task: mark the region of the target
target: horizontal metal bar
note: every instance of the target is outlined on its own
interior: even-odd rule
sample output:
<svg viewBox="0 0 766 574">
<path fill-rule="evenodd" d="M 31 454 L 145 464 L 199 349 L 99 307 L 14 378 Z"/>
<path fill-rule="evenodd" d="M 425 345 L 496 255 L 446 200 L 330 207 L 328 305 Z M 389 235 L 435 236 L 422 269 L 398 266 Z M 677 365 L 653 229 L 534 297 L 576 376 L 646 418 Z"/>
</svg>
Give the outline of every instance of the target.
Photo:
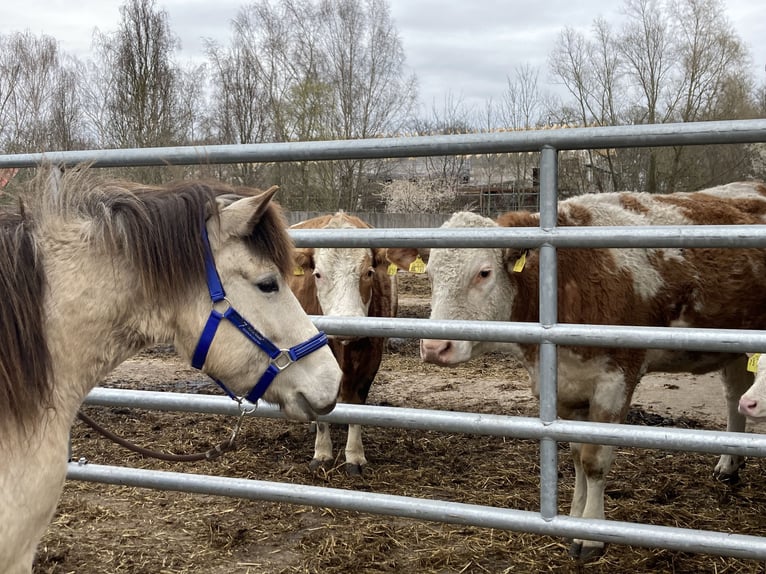
<svg viewBox="0 0 766 574">
<path fill-rule="evenodd" d="M 536 248 L 545 243 L 560 248 L 602 248 L 719 247 L 723 248 L 766 247 L 766 225 L 689 225 L 684 226 L 638 226 L 628 227 L 594 226 L 558 227 L 548 230 L 532 227 L 450 228 L 415 228 L 397 229 L 393 228 L 361 229 L 291 229 L 290 234 L 297 246 L 330 247 L 452 247 L 471 248 L 502 247 Z"/>
<path fill-rule="evenodd" d="M 560 150 L 715 144 L 737 144 L 766 142 L 766 119 L 741 120 L 581 128 L 529 130 L 509 132 L 322 141 L 249 144 L 65 151 L 8 155 L 0 155 L 0 168 L 17 167 L 34 167 L 44 162 L 66 166 L 89 162 L 95 167 L 152 166 L 254 162 L 313 161 L 347 159 L 363 159 L 470 154 L 484 154 L 539 151 L 545 145 Z"/>
<path fill-rule="evenodd" d="M 311 316 L 315 326 L 331 335 L 370 336 L 382 337 L 443 339 L 538 344 L 543 341 L 563 346 L 588 346 L 614 348 L 667 349 L 740 353 L 747 352 L 758 352 L 766 350 L 766 330 L 717 329 L 581 324 L 558 324 L 544 327 L 538 323 L 491 321 L 473 321 L 411 318 L 342 317 L 336 316 Z"/>
<path fill-rule="evenodd" d="M 533 440 L 548 438 L 561 442 L 573 441 L 597 444 L 673 450 L 683 450 L 719 454 L 741 454 L 747 456 L 766 456 L 766 435 L 705 430 L 642 426 L 558 420 L 546 424 L 536 418 L 370 405 L 353 405 L 340 403 L 330 414 L 319 417 L 320 421 L 332 423 L 349 423 L 374 426 L 505 437 Z M 85 404 L 96 406 L 123 407 L 176 412 L 195 412 L 236 416 L 240 413 L 238 405 L 227 397 L 221 396 L 105 388 L 95 387 L 86 398 Z M 250 416 L 268 418 L 284 418 L 277 406 L 260 401 L 257 408 Z"/>
<path fill-rule="evenodd" d="M 731 556 L 742 558 L 766 559 L 766 538 L 737 534 L 723 533 L 613 521 L 576 518 L 560 516 L 545 521 L 538 513 L 470 504 L 288 483 L 282 483 L 236 478 L 87 464 L 69 463 L 67 479 L 137 487 L 323 507 L 454 524 L 468 525 L 544 535 L 595 540 L 652 547 L 663 547 L 675 550 Z"/>
</svg>

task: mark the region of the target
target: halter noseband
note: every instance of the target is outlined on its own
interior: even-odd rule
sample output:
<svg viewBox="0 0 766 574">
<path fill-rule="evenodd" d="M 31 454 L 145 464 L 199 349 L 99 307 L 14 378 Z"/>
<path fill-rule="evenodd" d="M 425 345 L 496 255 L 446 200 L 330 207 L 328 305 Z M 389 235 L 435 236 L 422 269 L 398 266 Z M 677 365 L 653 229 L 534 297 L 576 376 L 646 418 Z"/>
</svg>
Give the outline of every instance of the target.
<svg viewBox="0 0 766 574">
<path fill-rule="evenodd" d="M 202 233 L 205 250 L 205 267 L 207 284 L 213 306 L 194 352 L 191 363 L 194 368 L 201 370 L 203 366 L 221 319 L 227 319 L 253 343 L 265 352 L 270 358 L 269 365 L 256 384 L 243 398 L 253 404 L 264 394 L 276 375 L 298 360 L 327 344 L 328 340 L 326 334 L 321 331 L 309 339 L 288 349 L 280 349 L 235 310 L 227 298 L 214 262 L 206 228 L 203 226 Z M 228 396 L 241 403 L 241 398 L 236 395 L 221 381 L 212 377 Z M 225 307 L 221 312 L 217 307 Z"/>
</svg>

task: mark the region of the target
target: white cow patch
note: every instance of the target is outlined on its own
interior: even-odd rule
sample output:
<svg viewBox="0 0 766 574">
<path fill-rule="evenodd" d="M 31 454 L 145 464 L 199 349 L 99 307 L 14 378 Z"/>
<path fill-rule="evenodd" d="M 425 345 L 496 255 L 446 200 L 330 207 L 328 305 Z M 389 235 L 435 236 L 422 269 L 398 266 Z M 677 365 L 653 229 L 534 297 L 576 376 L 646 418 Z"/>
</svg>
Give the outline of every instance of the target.
<svg viewBox="0 0 766 574">
<path fill-rule="evenodd" d="M 558 401 L 562 403 L 578 403 L 586 399 L 594 406 L 617 417 L 626 399 L 626 387 L 623 372 L 609 365 L 608 357 L 602 355 L 586 361 L 578 354 L 566 348 L 558 348 Z M 533 364 L 527 365 L 534 396 L 539 399 L 539 364 L 536 360 Z"/>
</svg>

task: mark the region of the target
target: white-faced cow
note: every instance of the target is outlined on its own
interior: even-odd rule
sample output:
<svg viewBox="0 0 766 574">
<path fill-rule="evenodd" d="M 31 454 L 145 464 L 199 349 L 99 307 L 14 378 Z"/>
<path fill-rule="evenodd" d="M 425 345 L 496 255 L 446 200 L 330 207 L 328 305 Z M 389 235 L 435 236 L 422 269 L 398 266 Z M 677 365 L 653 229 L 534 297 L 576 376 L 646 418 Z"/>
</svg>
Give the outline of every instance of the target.
<svg viewBox="0 0 766 574">
<path fill-rule="evenodd" d="M 353 248 L 302 248 L 296 250 L 296 267 L 290 282 L 291 288 L 309 315 L 330 315 L 348 317 L 395 317 L 397 312 L 397 283 L 395 274 L 389 274 L 389 265 L 385 249 Z M 378 337 L 349 337 L 331 336 L 329 340 L 331 348 L 343 372 L 338 400 L 345 403 L 364 404 L 380 365 L 386 340 Z M 356 217 L 340 212 L 307 220 L 291 226 L 296 229 L 338 229 L 371 228 L 367 223 Z M 359 424 L 349 424 L 345 451 L 346 469 L 349 474 L 360 474 L 366 461 Z M 328 424 L 319 421 L 311 468 L 317 468 L 333 461 L 332 445 Z"/>
<path fill-rule="evenodd" d="M 766 249 L 666 248 L 634 248 L 626 249 L 558 249 L 558 320 L 562 323 L 757 329 L 766 328 Z M 615 423 L 625 420 L 635 387 L 646 372 L 659 371 L 702 373 L 717 370 L 722 372 L 728 404 L 728 431 L 745 431 L 745 417 L 737 412 L 738 399 L 752 382 L 744 354 L 586 347 L 561 347 L 558 356 L 558 413 L 562 418 Z M 538 252 L 530 252 L 520 273 L 512 269 L 524 251 L 510 247 L 499 249 L 431 249 L 427 269 L 432 288 L 432 319 L 538 321 Z M 762 224 L 766 215 L 766 185 L 746 182 L 726 185 L 698 192 L 657 195 L 642 193 L 612 193 L 584 195 L 559 202 L 558 226 L 609 226 L 727 224 Z M 613 459 L 613 447 L 587 444 L 571 444 L 576 478 L 571 516 L 603 519 L 605 478 Z M 493 350 L 509 350 L 523 362 L 530 375 L 533 393 L 538 396 L 538 345 L 448 340 L 421 340 L 421 359 L 440 365 L 453 365 Z M 452 216 L 442 227 L 540 226 L 539 214 L 516 212 L 505 213 L 496 221 L 463 211 Z M 743 457 L 723 455 L 716 466 L 715 474 L 722 478 L 735 476 Z M 603 552 L 603 542 L 574 540 L 572 554 L 586 559 Z M 416 256 L 416 250 L 389 249 L 388 257 L 404 266 Z"/>
</svg>

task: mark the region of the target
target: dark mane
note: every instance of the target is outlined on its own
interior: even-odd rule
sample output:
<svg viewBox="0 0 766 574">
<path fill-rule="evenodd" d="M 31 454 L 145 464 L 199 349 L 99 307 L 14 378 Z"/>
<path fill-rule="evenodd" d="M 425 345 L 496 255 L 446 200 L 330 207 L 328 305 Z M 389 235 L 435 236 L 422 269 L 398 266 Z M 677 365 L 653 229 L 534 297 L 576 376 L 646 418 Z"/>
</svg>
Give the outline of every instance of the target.
<svg viewBox="0 0 766 574">
<path fill-rule="evenodd" d="M 216 197 L 223 195 L 253 195 L 257 190 L 232 187 L 219 182 L 187 181 L 160 187 L 117 181 L 101 182 L 87 169 L 75 169 L 56 180 L 40 175 L 25 194 L 32 216 L 20 212 L 0 214 L 0 390 L 0 431 L 7 420 L 26 428 L 39 409 L 49 406 L 52 366 L 44 329 L 46 279 L 44 275 L 44 253 L 38 253 L 37 233 L 44 233 L 47 226 L 76 225 L 93 248 L 115 256 L 115 260 L 135 273 L 136 286 L 161 305 L 205 284 L 203 229 L 206 219 L 219 216 Z M 270 202 L 247 242 L 252 249 L 273 260 L 284 276 L 292 271 L 292 244 L 281 208 Z"/>
<path fill-rule="evenodd" d="M 202 229 L 207 218 L 218 217 L 217 197 L 225 195 L 247 196 L 260 192 L 250 188 L 236 188 L 217 181 L 184 181 L 161 186 L 150 186 L 124 181 L 98 182 L 74 172 L 71 182 L 66 175 L 53 200 L 55 215 L 69 219 L 87 219 L 91 220 L 90 242 L 126 260 L 138 275 L 137 279 L 147 295 L 163 302 L 198 286 L 204 279 L 204 246 L 202 240 Z M 281 208 L 275 204 L 270 204 L 248 240 L 250 247 L 273 260 L 284 275 L 292 271 L 292 244 Z"/>
<path fill-rule="evenodd" d="M 51 361 L 44 330 L 44 298 L 46 286 L 43 264 L 37 252 L 32 221 L 22 212 L 2 212 L 0 216 L 0 344 L 3 348 L 0 352 L 0 432 L 6 433 L 9 424 L 16 424 L 23 428 L 28 427 L 30 414 L 39 412 L 38 408 L 48 406 L 51 392 Z"/>
</svg>

